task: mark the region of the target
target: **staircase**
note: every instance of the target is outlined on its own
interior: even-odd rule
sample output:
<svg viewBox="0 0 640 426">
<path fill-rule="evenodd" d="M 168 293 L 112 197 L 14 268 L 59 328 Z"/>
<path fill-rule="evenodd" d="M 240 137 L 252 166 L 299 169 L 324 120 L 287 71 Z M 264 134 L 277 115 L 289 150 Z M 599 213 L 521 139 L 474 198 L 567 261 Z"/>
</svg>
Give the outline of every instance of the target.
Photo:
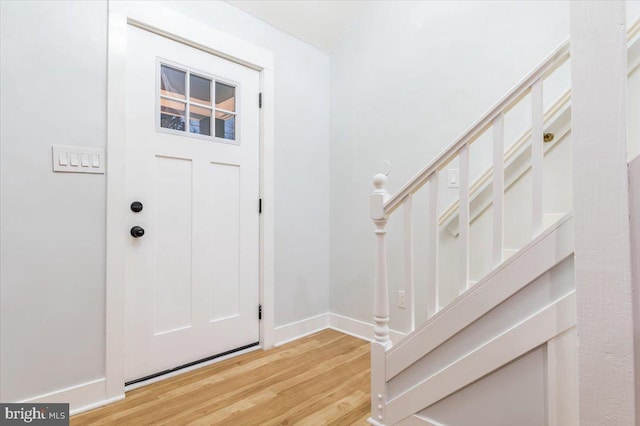
<svg viewBox="0 0 640 426">
<path fill-rule="evenodd" d="M 577 392 L 575 290 L 573 279 L 573 224 L 571 211 L 544 211 L 545 155 L 571 138 L 571 92 L 569 88 L 545 109 L 543 103 L 543 84 L 569 60 L 570 48 L 566 40 L 465 132 L 392 196 L 386 190 L 387 176 L 379 173 L 373 177 L 374 190 L 370 198 L 370 216 L 374 223 L 377 246 L 375 279 L 374 328 L 375 339 L 371 348 L 371 425 L 426 425 L 465 424 L 460 409 L 469 400 L 482 400 L 489 407 L 494 402 L 488 394 L 507 406 L 512 392 L 514 400 L 532 398 L 534 410 L 526 415 L 531 424 L 576 424 Z M 397 215 L 404 224 L 402 262 L 411 320 L 415 324 L 414 278 L 416 265 L 413 208 L 415 195 L 426 196 L 428 210 L 419 212 L 427 221 L 427 255 L 419 264 L 426 268 L 426 321 L 393 346 L 389 336 L 389 295 L 386 240 L 387 222 Z M 530 220 L 525 221 L 527 242 L 517 247 L 506 245 L 505 218 L 505 193 L 524 184 L 530 195 Z M 492 143 L 491 165 L 470 181 L 470 147 L 485 136 L 489 136 Z M 505 118 L 509 112 L 530 102 L 530 127 L 507 145 L 505 135 Z M 456 200 L 440 211 L 441 173 L 458 162 L 460 191 Z M 442 232 L 456 239 L 458 250 L 455 260 L 456 280 L 444 280 L 440 278 Z M 640 70 L 640 19 L 629 28 L 629 75 Z M 489 248 L 482 254 L 470 244 L 470 232 L 475 221 L 482 217 Z M 470 266 L 476 257 L 485 257 L 490 264 L 482 276 L 472 277 Z M 513 377 L 522 377 L 521 383 L 509 382 L 500 371 L 518 371 Z M 507 420 L 484 418 L 481 424 L 510 424 Z M 545 133 L 555 133 L 554 142 L 543 143 Z M 395 214 L 401 207 L 402 215 Z"/>
</svg>

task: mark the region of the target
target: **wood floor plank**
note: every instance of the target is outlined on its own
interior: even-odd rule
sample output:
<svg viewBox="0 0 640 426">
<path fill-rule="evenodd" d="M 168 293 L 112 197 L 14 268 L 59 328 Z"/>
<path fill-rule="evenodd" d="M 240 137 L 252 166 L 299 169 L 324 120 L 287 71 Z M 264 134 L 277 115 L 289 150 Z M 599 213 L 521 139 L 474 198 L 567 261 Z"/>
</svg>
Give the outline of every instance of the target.
<svg viewBox="0 0 640 426">
<path fill-rule="evenodd" d="M 258 350 L 128 392 L 124 401 L 71 417 L 71 425 L 228 425 L 232 426 L 271 425 L 365 425 L 369 414 L 370 352 L 368 342 L 331 330 L 325 330 L 285 345 L 265 351 Z"/>
</svg>

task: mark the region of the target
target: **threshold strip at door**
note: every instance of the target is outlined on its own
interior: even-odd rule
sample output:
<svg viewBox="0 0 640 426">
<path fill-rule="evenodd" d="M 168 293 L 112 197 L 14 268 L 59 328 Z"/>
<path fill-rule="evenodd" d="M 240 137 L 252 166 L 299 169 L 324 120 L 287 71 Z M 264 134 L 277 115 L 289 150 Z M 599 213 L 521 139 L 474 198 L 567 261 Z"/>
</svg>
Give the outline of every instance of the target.
<svg viewBox="0 0 640 426">
<path fill-rule="evenodd" d="M 244 346 L 227 351 L 185 364 L 153 374 L 129 381 L 125 382 L 125 386 L 128 386 L 145 381 L 156 378 L 163 375 L 175 372 L 179 370 L 183 369 L 218 358 L 253 347 L 258 346 L 260 342 L 256 342 Z"/>
</svg>

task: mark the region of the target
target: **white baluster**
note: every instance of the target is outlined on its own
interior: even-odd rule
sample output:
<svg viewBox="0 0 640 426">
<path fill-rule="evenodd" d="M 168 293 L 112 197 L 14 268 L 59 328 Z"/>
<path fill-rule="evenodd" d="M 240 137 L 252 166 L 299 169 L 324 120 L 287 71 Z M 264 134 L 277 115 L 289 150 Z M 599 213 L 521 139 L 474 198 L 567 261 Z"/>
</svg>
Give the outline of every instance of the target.
<svg viewBox="0 0 640 426">
<path fill-rule="evenodd" d="M 469 145 L 465 144 L 459 151 L 460 181 L 459 212 L 459 248 L 460 252 L 459 257 L 459 282 L 458 293 L 460 294 L 469 288 L 469 283 L 469 188 Z"/>
<path fill-rule="evenodd" d="M 440 310 L 439 298 L 438 277 L 438 256 L 439 234 L 438 211 L 438 195 L 439 175 L 437 171 L 429 177 L 429 197 L 427 227 L 427 244 L 428 248 L 427 259 L 427 316 L 430 317 Z"/>
<path fill-rule="evenodd" d="M 414 277 L 414 245 L 413 238 L 412 195 L 408 195 L 403 202 L 404 224 L 404 258 L 405 280 L 405 300 L 409 310 L 410 322 L 410 331 L 415 331 L 415 309 L 414 296 L 415 292 Z"/>
<path fill-rule="evenodd" d="M 502 263 L 504 250 L 503 244 L 504 242 L 504 222 L 503 218 L 504 212 L 504 114 L 499 114 L 493 121 L 493 197 L 492 205 L 493 217 L 493 266 L 496 267 Z"/>
<path fill-rule="evenodd" d="M 532 101 L 532 131 L 531 142 L 532 164 L 531 170 L 533 194 L 532 201 L 532 237 L 534 238 L 542 232 L 543 228 L 543 144 L 543 91 L 542 80 L 538 79 L 531 87 Z"/>
<path fill-rule="evenodd" d="M 386 250 L 385 244 L 386 226 L 388 218 L 384 210 L 384 204 L 389 197 L 389 195 L 385 188 L 387 180 L 387 176 L 383 174 L 376 174 L 373 178 L 373 183 L 375 188 L 370 198 L 370 216 L 373 220 L 376 227 L 375 231 L 377 242 L 377 250 L 375 278 L 374 318 L 375 324 L 374 330 L 375 340 L 387 349 L 391 347 L 388 324 L 389 318 L 389 305 Z"/>
</svg>

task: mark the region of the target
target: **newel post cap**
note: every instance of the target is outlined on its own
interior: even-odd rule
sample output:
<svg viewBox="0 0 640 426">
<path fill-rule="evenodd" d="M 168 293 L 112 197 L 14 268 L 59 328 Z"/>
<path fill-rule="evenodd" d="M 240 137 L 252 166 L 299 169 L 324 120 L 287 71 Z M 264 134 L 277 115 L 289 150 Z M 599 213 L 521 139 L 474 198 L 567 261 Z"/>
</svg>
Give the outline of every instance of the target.
<svg viewBox="0 0 640 426">
<path fill-rule="evenodd" d="M 378 173 L 373 176 L 373 184 L 376 190 L 379 190 L 384 189 L 388 181 L 388 176 L 382 173 Z"/>
<path fill-rule="evenodd" d="M 374 190 L 370 197 L 370 218 L 374 220 L 380 220 L 387 219 L 384 210 L 384 204 L 389 197 L 389 195 L 385 188 L 388 178 L 386 174 L 378 173 L 373 176 L 373 180 Z"/>
</svg>

